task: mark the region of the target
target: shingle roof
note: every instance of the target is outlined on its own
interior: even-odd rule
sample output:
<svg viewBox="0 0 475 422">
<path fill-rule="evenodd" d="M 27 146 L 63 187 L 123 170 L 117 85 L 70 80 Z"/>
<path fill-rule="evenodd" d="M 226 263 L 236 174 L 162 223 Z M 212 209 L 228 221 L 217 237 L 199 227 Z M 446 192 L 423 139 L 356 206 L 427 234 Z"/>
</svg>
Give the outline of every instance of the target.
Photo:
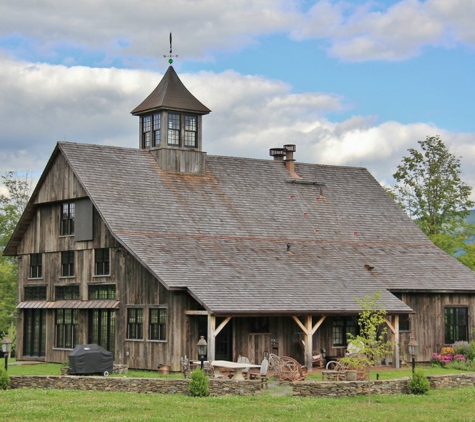
<svg viewBox="0 0 475 422">
<path fill-rule="evenodd" d="M 410 312 L 409 308 L 386 290 L 445 291 L 475 291 L 475 273 L 441 251 L 428 240 L 364 168 L 296 163 L 296 172 L 305 180 L 319 185 L 293 183 L 281 162 L 231 157 L 207 156 L 207 173 L 203 176 L 163 172 L 147 150 L 60 142 L 59 146 L 114 236 L 169 289 L 185 289 L 208 309 L 217 314 L 245 314 L 274 313 L 289 314 L 358 312 L 358 306 L 354 298 L 382 291 L 381 305 L 391 312 Z M 368 272 L 364 265 L 375 267 Z"/>
<path fill-rule="evenodd" d="M 191 112 L 199 114 L 208 114 L 211 110 L 204 105 L 195 97 L 191 94 L 181 81 L 171 65 L 158 85 L 144 101 L 134 109 L 131 114 L 138 115 L 148 111 L 166 109 Z"/>
</svg>

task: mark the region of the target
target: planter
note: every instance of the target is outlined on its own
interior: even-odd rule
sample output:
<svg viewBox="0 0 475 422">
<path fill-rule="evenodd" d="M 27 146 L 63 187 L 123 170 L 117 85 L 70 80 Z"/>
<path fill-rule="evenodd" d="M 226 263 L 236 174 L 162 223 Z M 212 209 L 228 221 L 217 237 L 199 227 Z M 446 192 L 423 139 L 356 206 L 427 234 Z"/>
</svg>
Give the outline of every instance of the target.
<svg viewBox="0 0 475 422">
<path fill-rule="evenodd" d="M 158 371 L 160 374 L 164 374 L 166 375 L 170 374 L 170 366 L 168 365 L 162 365 L 158 370 Z"/>
<path fill-rule="evenodd" d="M 346 381 L 356 381 L 357 379 L 357 371 L 355 370 L 346 370 L 345 373 L 346 377 Z"/>
</svg>

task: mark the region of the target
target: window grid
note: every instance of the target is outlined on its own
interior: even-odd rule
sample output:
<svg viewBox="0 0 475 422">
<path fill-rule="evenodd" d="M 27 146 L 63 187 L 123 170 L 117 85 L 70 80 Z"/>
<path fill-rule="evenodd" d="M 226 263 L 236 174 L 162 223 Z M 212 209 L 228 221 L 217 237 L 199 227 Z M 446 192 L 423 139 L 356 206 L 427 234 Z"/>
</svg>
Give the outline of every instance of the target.
<svg viewBox="0 0 475 422">
<path fill-rule="evenodd" d="M 94 309 L 89 311 L 88 342 L 91 344 L 97 344 L 114 354 L 115 348 L 115 311 L 107 309 Z"/>
<path fill-rule="evenodd" d="M 352 336 L 356 336 L 358 332 L 358 325 L 356 319 L 351 317 L 347 318 L 342 317 L 338 318 L 334 318 L 332 328 L 332 338 L 333 346 L 348 346 L 348 334 L 351 334 Z"/>
<path fill-rule="evenodd" d="M 55 299 L 58 300 L 79 300 L 80 298 L 79 285 L 69 285 L 65 286 L 56 286 L 55 289 Z"/>
<path fill-rule="evenodd" d="M 174 145 L 178 146 L 180 143 L 180 115 L 178 114 L 174 114 L 170 113 L 168 116 L 168 145 Z"/>
<path fill-rule="evenodd" d="M 127 339 L 143 339 L 143 308 L 129 308 L 127 314 Z"/>
<path fill-rule="evenodd" d="M 116 300 L 116 288 L 115 284 L 108 284 L 106 285 L 89 285 L 88 292 L 89 300 Z"/>
<path fill-rule="evenodd" d="M 166 316 L 167 312 L 166 308 L 151 308 L 149 314 L 149 336 L 150 340 L 162 340 L 162 341 L 166 340 Z"/>
<path fill-rule="evenodd" d="M 446 307 L 444 310 L 445 338 L 445 344 L 452 344 L 458 341 L 468 341 L 468 307 Z"/>
<path fill-rule="evenodd" d="M 79 322 L 79 310 L 75 309 L 60 309 L 56 311 L 56 328 L 55 347 L 60 348 L 68 348 L 72 349 L 78 344 Z"/>
<path fill-rule="evenodd" d="M 95 275 L 110 275 L 110 248 L 100 248 L 94 250 L 95 258 Z"/>
<path fill-rule="evenodd" d="M 185 141 L 184 139 L 185 146 L 190 147 L 197 147 L 197 120 L 196 116 L 187 116 L 186 114 L 185 119 Z"/>
<path fill-rule="evenodd" d="M 42 278 L 42 254 L 40 253 L 33 253 L 35 254 L 30 254 L 30 278 Z"/>
<path fill-rule="evenodd" d="M 142 130 L 143 148 L 150 148 L 151 145 L 150 140 L 151 120 L 151 116 L 144 116 L 142 119 Z"/>
<path fill-rule="evenodd" d="M 47 291 L 46 286 L 25 286 L 24 289 L 24 300 L 27 301 L 45 301 L 47 298 Z"/>
<path fill-rule="evenodd" d="M 161 141 L 161 114 L 154 114 L 153 117 L 153 146 L 159 146 Z"/>
<path fill-rule="evenodd" d="M 60 233 L 62 236 L 73 235 L 74 233 L 75 206 L 75 203 L 63 203 L 61 206 L 61 224 Z"/>
<path fill-rule="evenodd" d="M 62 252 L 61 253 L 61 276 L 64 277 L 70 277 L 74 276 L 74 251 L 64 251 Z"/>
</svg>

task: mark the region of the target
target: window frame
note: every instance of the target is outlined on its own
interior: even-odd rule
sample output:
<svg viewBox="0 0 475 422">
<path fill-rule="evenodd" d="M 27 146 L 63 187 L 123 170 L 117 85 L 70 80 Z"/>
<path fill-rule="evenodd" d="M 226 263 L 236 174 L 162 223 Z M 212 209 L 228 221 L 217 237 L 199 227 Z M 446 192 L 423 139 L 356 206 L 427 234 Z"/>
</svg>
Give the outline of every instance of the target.
<svg viewBox="0 0 475 422">
<path fill-rule="evenodd" d="M 55 288 L 55 299 L 56 301 L 61 300 L 80 300 L 80 288 L 79 284 L 69 284 L 67 285 L 56 285 Z"/>
<path fill-rule="evenodd" d="M 160 146 L 161 142 L 161 136 L 162 118 L 162 114 L 160 113 L 154 113 L 152 116 L 152 147 L 156 147 Z"/>
<path fill-rule="evenodd" d="M 116 300 L 116 284 L 88 284 L 88 300 Z"/>
<path fill-rule="evenodd" d="M 331 334 L 332 346 L 336 348 L 347 347 L 349 343 L 348 338 L 348 333 L 350 333 L 354 336 L 358 335 L 359 331 L 359 327 L 357 317 L 353 316 L 342 316 L 332 318 Z M 336 324 L 337 322 L 341 322 L 341 324 Z"/>
<path fill-rule="evenodd" d="M 196 115 L 184 114 L 184 146 L 188 148 L 198 148 L 198 118 Z M 193 123 L 190 125 L 188 120 L 192 119 Z M 189 137 L 192 135 L 192 138 Z M 192 144 L 191 142 L 192 139 Z"/>
<path fill-rule="evenodd" d="M 181 147 L 181 126 L 182 128 L 181 117 L 182 115 L 179 113 L 168 113 L 167 137 L 167 145 L 174 147 Z M 175 141 L 171 142 L 172 138 Z"/>
<path fill-rule="evenodd" d="M 71 309 L 68 308 L 64 309 L 55 309 L 55 339 L 54 348 L 59 349 L 73 349 L 79 342 L 79 309 Z"/>
<path fill-rule="evenodd" d="M 46 301 L 47 299 L 47 286 L 45 285 L 25 285 L 23 288 L 23 293 L 24 301 Z"/>
<path fill-rule="evenodd" d="M 29 278 L 32 279 L 39 279 L 43 278 L 42 269 L 43 254 L 41 253 L 34 253 L 30 254 L 30 267 Z"/>
<path fill-rule="evenodd" d="M 70 278 L 75 276 L 75 251 L 73 250 L 68 250 L 66 251 L 61 251 L 61 278 Z"/>
<path fill-rule="evenodd" d="M 127 334 L 126 340 L 144 340 L 144 309 L 141 307 L 131 307 L 127 309 L 127 331 L 126 336 Z"/>
<path fill-rule="evenodd" d="M 151 341 L 156 341 L 167 342 L 167 307 L 153 307 L 149 309 L 148 315 L 149 317 L 148 323 L 149 327 L 148 338 Z M 158 315 L 152 315 L 156 313 Z"/>
<path fill-rule="evenodd" d="M 469 325 L 469 307 L 464 305 L 459 305 L 455 306 L 449 305 L 444 307 L 444 344 L 452 344 L 458 341 L 469 341 L 469 335 L 468 331 Z M 462 309 L 464 312 L 464 324 L 459 323 L 459 319 L 461 316 L 455 311 L 461 311 Z M 452 322 L 448 322 L 448 316 L 451 316 Z M 453 311 L 453 315 L 448 315 L 448 311 Z M 462 326 L 463 328 L 463 333 L 460 332 Z"/>
<path fill-rule="evenodd" d="M 70 236 L 74 235 L 75 208 L 75 202 L 62 202 L 61 207 L 60 213 L 61 211 L 60 228 L 60 236 Z"/>
<path fill-rule="evenodd" d="M 110 271 L 111 249 L 109 248 L 94 248 L 94 276 L 110 276 Z"/>
</svg>

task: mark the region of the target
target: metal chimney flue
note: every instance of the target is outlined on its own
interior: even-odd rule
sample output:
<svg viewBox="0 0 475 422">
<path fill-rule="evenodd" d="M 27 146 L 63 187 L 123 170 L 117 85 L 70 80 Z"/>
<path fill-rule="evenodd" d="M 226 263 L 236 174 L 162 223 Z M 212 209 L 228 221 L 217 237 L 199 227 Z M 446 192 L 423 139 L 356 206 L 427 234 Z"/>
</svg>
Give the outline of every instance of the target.
<svg viewBox="0 0 475 422">
<path fill-rule="evenodd" d="M 291 174 L 295 174 L 294 163 L 295 161 L 294 156 L 294 152 L 296 152 L 296 145 L 294 144 L 287 144 L 283 146 L 283 150 L 285 151 L 285 164 L 287 169 Z"/>
</svg>

